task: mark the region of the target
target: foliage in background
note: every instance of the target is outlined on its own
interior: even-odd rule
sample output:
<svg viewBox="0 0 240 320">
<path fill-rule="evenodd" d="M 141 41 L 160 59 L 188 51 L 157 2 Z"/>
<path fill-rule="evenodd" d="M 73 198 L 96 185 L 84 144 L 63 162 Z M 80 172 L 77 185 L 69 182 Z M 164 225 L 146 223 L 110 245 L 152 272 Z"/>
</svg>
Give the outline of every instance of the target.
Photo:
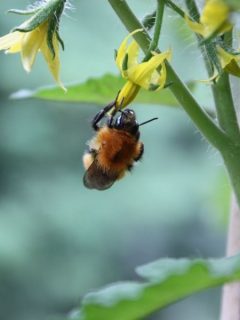
<svg viewBox="0 0 240 320">
<path fill-rule="evenodd" d="M 123 320 L 140 319 L 150 314 L 158 309 L 162 308 L 200 290 L 215 286 L 220 285 L 227 281 L 239 280 L 240 276 L 240 257 L 233 257 L 235 258 L 208 261 L 206 260 L 195 260 L 182 259 L 178 260 L 168 259 L 157 261 L 137 268 L 137 273 L 145 279 L 149 281 L 144 283 L 136 282 L 117 283 L 105 288 L 100 291 L 88 294 L 82 301 L 82 308 L 79 315 L 73 318 L 83 320 Z"/>
</svg>

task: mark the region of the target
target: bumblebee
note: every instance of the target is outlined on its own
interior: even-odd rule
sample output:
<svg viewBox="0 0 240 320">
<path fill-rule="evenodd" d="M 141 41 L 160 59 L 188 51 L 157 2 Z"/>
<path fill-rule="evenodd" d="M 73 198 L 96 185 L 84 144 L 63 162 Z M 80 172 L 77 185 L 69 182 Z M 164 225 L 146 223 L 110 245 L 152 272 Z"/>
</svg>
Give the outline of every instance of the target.
<svg viewBox="0 0 240 320">
<path fill-rule="evenodd" d="M 139 126 L 156 119 L 154 118 L 140 124 L 136 121 L 136 113 L 131 109 L 125 109 L 124 111 L 116 110 L 113 112 L 111 116 L 107 116 L 108 111 L 112 108 L 112 104 L 109 104 L 95 116 L 92 122 L 92 126 L 96 133 L 95 137 L 88 143 L 88 150 L 83 157 L 83 164 L 86 170 L 83 179 L 84 186 L 90 189 L 104 190 L 110 188 L 116 180 L 122 179 L 126 172 L 131 170 L 135 162 L 140 160 L 144 151 L 144 145 L 139 139 L 140 135 Z M 108 117 L 103 126 L 99 126 L 99 122 L 105 117 Z"/>
</svg>

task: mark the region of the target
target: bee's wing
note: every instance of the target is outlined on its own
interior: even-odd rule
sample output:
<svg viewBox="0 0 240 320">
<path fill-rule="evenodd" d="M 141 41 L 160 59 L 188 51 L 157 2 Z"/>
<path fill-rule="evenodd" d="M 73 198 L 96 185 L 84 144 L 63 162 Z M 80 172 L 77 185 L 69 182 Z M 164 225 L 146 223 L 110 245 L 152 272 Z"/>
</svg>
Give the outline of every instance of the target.
<svg viewBox="0 0 240 320">
<path fill-rule="evenodd" d="M 110 188 L 117 178 L 117 174 L 116 173 L 108 172 L 103 171 L 101 167 L 98 164 L 98 162 L 96 158 L 85 173 L 83 178 L 83 182 L 86 188 L 93 189 L 104 190 Z"/>
</svg>

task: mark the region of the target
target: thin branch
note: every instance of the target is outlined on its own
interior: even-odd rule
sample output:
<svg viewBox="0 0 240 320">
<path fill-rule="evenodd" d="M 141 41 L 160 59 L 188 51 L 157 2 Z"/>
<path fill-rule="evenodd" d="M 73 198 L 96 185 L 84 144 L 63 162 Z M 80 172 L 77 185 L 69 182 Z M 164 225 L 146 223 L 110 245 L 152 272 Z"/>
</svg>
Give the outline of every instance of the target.
<svg viewBox="0 0 240 320">
<path fill-rule="evenodd" d="M 151 58 L 152 54 L 152 51 L 156 50 L 156 49 L 158 46 L 159 39 L 161 31 L 162 22 L 164 10 L 164 6 L 165 4 L 163 0 L 157 0 L 157 5 L 156 16 L 155 27 L 153 37 L 147 52 L 143 60 L 143 61 L 147 61 Z"/>
<path fill-rule="evenodd" d="M 167 6 L 177 13 L 178 14 L 183 18 L 185 17 L 185 12 L 178 6 L 172 1 L 170 0 L 165 0 Z"/>
</svg>

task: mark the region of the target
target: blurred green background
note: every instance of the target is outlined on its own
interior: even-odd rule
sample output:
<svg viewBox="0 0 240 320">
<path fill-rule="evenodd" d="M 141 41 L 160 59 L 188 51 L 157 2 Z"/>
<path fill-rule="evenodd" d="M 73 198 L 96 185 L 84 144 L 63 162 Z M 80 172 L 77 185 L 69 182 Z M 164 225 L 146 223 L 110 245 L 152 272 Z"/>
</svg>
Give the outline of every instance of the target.
<svg viewBox="0 0 240 320">
<path fill-rule="evenodd" d="M 54 315 L 65 315 L 78 305 L 83 294 L 114 281 L 136 279 L 134 267 L 162 257 L 216 257 L 224 255 L 226 226 L 229 197 L 229 186 L 221 160 L 214 150 L 205 142 L 182 110 L 163 106 L 132 105 L 140 122 L 156 116 L 160 119 L 142 128 L 141 136 L 145 146 L 145 153 L 142 161 L 128 176 L 105 192 L 86 190 L 82 184 L 83 169 L 81 160 L 86 141 L 93 135 L 90 125 L 91 118 L 99 111 L 99 106 L 79 104 L 58 103 L 33 100 L 9 100 L 10 93 L 23 88 L 29 89 L 54 83 L 40 54 L 30 75 L 26 74 L 21 65 L 19 55 L 5 55 L 1 52 L 0 59 L 1 82 L 0 87 L 0 150 L 1 154 L 0 207 L 0 320 L 42 320 Z M 118 73 L 113 58 L 114 48 L 118 47 L 126 32 L 114 14 L 107 1 L 71 1 L 75 9 L 68 10 L 62 20 L 61 33 L 67 49 L 61 54 L 62 70 L 62 79 L 65 84 L 84 81 L 90 77 L 100 76 L 107 72 Z M 206 78 L 193 36 L 188 33 L 181 20 L 171 12 L 167 11 L 160 45 L 162 49 L 172 48 L 174 52 L 172 62 L 178 73 L 186 80 Z M 220 289 L 214 289 L 194 296 L 167 308 L 149 319 L 173 320 L 178 319 L 217 320 L 219 313 Z M 0 34 L 4 35 L 12 28 L 23 21 L 23 17 L 6 14 L 7 9 L 16 8 L 23 9 L 30 1 L 0 1 Z M 128 2 L 140 18 L 154 9 L 155 1 L 133 0 Z M 212 101 L 208 87 L 200 87 L 195 93 L 202 104 L 211 107 Z"/>
</svg>

